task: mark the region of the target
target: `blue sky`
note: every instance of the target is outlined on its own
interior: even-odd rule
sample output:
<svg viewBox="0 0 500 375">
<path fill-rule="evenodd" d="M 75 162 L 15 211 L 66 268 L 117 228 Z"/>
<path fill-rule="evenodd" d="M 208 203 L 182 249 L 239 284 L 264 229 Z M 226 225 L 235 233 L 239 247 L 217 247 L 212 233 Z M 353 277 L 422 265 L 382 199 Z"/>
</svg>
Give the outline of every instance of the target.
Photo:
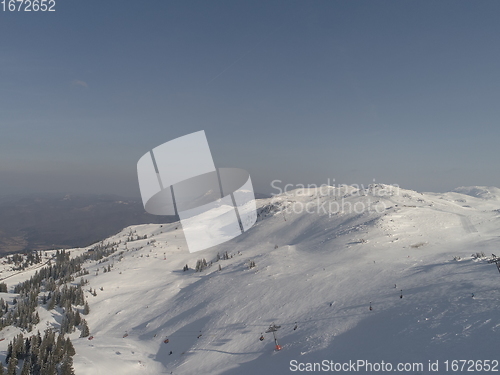
<svg viewBox="0 0 500 375">
<path fill-rule="evenodd" d="M 240 167 L 250 171 L 256 191 L 272 193 L 271 180 L 279 179 L 286 183 L 326 183 L 329 177 L 339 183 L 367 184 L 375 180 L 421 191 L 446 191 L 462 185 L 500 185 L 499 167 L 500 27 L 498 1 L 132 1 L 56 0 L 56 12 L 0 12 L 0 194 L 43 192 L 113 193 L 139 197 L 135 163 L 145 152 L 169 140 L 199 130 L 205 130 L 217 167 Z"/>
</svg>

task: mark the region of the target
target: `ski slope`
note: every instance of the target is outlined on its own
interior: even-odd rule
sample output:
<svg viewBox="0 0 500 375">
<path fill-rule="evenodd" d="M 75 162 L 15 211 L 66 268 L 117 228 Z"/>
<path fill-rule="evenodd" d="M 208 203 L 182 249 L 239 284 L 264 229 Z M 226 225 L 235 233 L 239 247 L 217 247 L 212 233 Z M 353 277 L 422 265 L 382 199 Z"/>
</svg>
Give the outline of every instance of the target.
<svg viewBox="0 0 500 375">
<path fill-rule="evenodd" d="M 99 263 L 89 262 L 85 266 L 89 271 L 87 288 L 97 289 L 97 297 L 85 292 L 91 311 L 86 317 L 93 339 L 79 338 L 79 331 L 71 335 L 76 351 L 74 366 L 77 375 L 118 374 L 290 374 L 290 360 L 306 363 L 327 360 L 338 362 L 358 361 L 425 364 L 424 369 L 398 372 L 404 374 L 428 374 L 428 362 L 439 360 L 441 372 L 445 360 L 500 360 L 498 345 L 500 341 L 500 276 L 495 265 L 482 258 L 470 257 L 474 253 L 499 254 L 500 189 L 484 187 L 460 188 L 448 193 L 423 193 L 377 185 L 365 190 L 348 187 L 330 187 L 327 194 L 319 189 L 295 190 L 286 194 L 258 201 L 259 219 L 254 227 L 237 238 L 206 251 L 189 254 L 180 223 L 131 226 L 103 242 L 121 241 L 118 251 Z M 60 325 L 60 316 L 39 306 L 41 320 L 36 329 Z M 0 349 L 4 358 L 8 341 L 20 330 L 10 327 L 0 331 Z M 33 274 L 35 270 L 28 270 L 5 280 L 10 288 Z M 275 351 L 272 333 L 264 333 L 272 322 L 282 327 L 276 332 L 282 351 Z M 348 202 L 340 212 L 324 212 L 322 208 L 333 202 Z M 213 265 L 199 273 L 193 270 L 200 257 Z M 146 239 L 126 242 L 131 232 Z M 308 205 L 309 212 L 293 212 L 292 208 Z M 217 261 L 217 256 L 227 252 L 231 258 Z M 70 250 L 77 256 L 87 249 Z M 1 293 L 4 299 L 13 298 L 13 294 Z M 365 207 L 356 213 L 348 207 Z M 9 275 L 7 266 L 3 265 L 2 274 Z M 249 269 L 250 260 L 255 262 L 256 268 Z M 112 272 L 102 272 L 110 264 Z M 187 263 L 191 270 L 182 272 Z"/>
</svg>

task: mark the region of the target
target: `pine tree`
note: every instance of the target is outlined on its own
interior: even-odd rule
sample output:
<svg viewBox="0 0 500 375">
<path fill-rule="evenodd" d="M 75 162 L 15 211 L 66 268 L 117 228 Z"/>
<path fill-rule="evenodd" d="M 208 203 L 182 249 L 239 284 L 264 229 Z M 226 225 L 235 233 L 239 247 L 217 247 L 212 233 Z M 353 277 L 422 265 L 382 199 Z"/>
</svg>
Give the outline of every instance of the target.
<svg viewBox="0 0 500 375">
<path fill-rule="evenodd" d="M 37 311 L 34 315 L 32 323 L 36 325 L 37 324 L 40 322 L 40 318 L 38 313 Z"/>
<path fill-rule="evenodd" d="M 0 361 L 0 375 L 4 375 L 5 374 L 5 370 L 3 365 Z"/>
<path fill-rule="evenodd" d="M 77 312 L 74 315 L 74 319 L 73 324 L 76 326 L 80 325 L 81 321 L 81 317 L 79 311 L 75 311 Z"/>
<path fill-rule="evenodd" d="M 24 339 L 22 334 L 19 334 L 13 341 L 13 352 L 12 356 L 16 358 L 17 359 L 22 359 L 23 352 L 24 346 Z"/>
<path fill-rule="evenodd" d="M 37 336 L 32 336 L 31 356 L 30 360 L 32 365 L 32 373 L 35 374 L 39 374 L 39 371 L 40 367 L 38 363 L 39 353 L 39 342 Z"/>
<path fill-rule="evenodd" d="M 89 302 L 85 302 L 83 312 L 81 312 L 85 315 L 88 315 L 90 311 L 90 309 L 88 303 Z"/>
<path fill-rule="evenodd" d="M 13 346 L 11 342 L 8 345 L 8 349 L 5 361 L 6 363 L 7 364 L 8 364 L 13 352 Z"/>
<path fill-rule="evenodd" d="M 49 352 L 48 355 L 47 360 L 42 368 L 42 373 L 49 374 L 56 374 L 56 366 L 57 364 L 54 359 L 52 353 Z M 45 371 L 43 370 L 44 368 L 45 370 Z"/>
<path fill-rule="evenodd" d="M 56 304 L 56 299 L 54 294 L 51 295 L 49 292 L 49 298 L 47 306 L 47 309 L 50 310 L 54 309 Z"/>
<path fill-rule="evenodd" d="M 24 361 L 21 373 L 21 375 L 30 375 L 31 365 L 31 358 L 29 357 L 27 357 Z"/>
<path fill-rule="evenodd" d="M 55 349 L 53 350 L 54 360 L 57 362 L 61 362 L 62 358 L 65 353 L 64 346 L 65 348 L 66 341 L 64 337 L 64 334 L 59 334 L 59 335 L 56 342 Z"/>
<path fill-rule="evenodd" d="M 29 338 L 26 338 L 25 340 L 24 347 L 23 352 L 24 350 L 24 355 L 25 357 L 29 356 L 31 349 L 31 342 Z"/>
<path fill-rule="evenodd" d="M 81 332 L 80 337 L 88 337 L 90 334 L 89 328 L 87 323 L 85 319 L 82 319 L 81 324 Z"/>
<path fill-rule="evenodd" d="M 70 331 L 70 323 L 68 318 L 66 314 L 62 319 L 60 327 L 60 333 L 62 334 L 71 332 Z"/>
<path fill-rule="evenodd" d="M 15 356 L 11 356 L 9 360 L 7 370 L 7 375 L 16 375 L 18 361 L 16 357 Z"/>
<path fill-rule="evenodd" d="M 73 367 L 73 361 L 70 355 L 65 354 L 62 361 L 60 369 L 60 375 L 75 375 Z"/>
<path fill-rule="evenodd" d="M 65 354 L 69 355 L 70 356 L 74 356 L 76 353 L 73 345 L 69 337 L 68 337 L 64 345 L 64 350 Z"/>
</svg>

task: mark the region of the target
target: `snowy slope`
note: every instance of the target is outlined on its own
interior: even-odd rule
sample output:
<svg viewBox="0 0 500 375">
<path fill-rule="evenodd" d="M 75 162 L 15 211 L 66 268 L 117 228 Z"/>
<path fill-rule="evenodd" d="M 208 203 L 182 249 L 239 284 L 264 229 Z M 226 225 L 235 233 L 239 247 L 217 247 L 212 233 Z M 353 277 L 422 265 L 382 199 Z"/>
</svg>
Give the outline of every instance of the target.
<svg viewBox="0 0 500 375">
<path fill-rule="evenodd" d="M 464 359 L 499 360 L 500 315 L 496 312 L 500 302 L 500 276 L 494 264 L 470 257 L 474 252 L 499 253 L 500 200 L 478 193 L 486 188 L 475 187 L 442 194 L 417 192 L 378 185 L 363 191 L 352 187 L 300 190 L 276 197 L 259 200 L 259 219 L 254 228 L 231 241 L 206 251 L 189 254 L 179 223 L 140 225 L 127 228 L 106 241 L 122 241 L 119 251 L 100 264 L 87 263 L 89 287 L 97 290 L 97 297 L 86 292 L 91 311 L 87 318 L 93 339 L 79 338 L 79 331 L 71 335 L 77 353 L 74 358 L 76 374 L 221 374 L 290 373 L 290 360 L 305 362 L 364 360 L 375 362 L 423 362 L 425 370 L 400 373 L 427 373 L 427 361 Z M 38 328 L 59 324 L 57 317 L 39 307 L 42 320 Z M 277 333 L 282 350 L 276 353 L 272 333 L 264 333 L 272 322 L 282 326 Z M 11 327 L 1 332 L 0 350 L 5 351 L 8 339 L 18 331 Z M 193 272 L 196 261 L 202 257 L 214 264 L 201 272 Z M 29 277 L 30 270 L 7 279 L 9 287 Z M 148 239 L 125 242 L 131 232 Z M 217 261 L 217 253 L 233 255 L 230 259 Z M 328 210 L 338 204 L 345 208 L 339 212 Z M 111 272 L 101 272 L 109 263 L 113 266 Z M 249 269 L 249 261 L 254 261 L 257 267 Z M 307 203 L 309 212 L 299 212 Z M 88 249 L 74 249 L 76 255 Z M 185 263 L 192 269 L 183 272 Z"/>
<path fill-rule="evenodd" d="M 472 187 L 460 187 L 453 190 L 455 192 L 479 198 L 488 199 L 500 200 L 500 189 L 496 187 L 474 186 Z"/>
</svg>

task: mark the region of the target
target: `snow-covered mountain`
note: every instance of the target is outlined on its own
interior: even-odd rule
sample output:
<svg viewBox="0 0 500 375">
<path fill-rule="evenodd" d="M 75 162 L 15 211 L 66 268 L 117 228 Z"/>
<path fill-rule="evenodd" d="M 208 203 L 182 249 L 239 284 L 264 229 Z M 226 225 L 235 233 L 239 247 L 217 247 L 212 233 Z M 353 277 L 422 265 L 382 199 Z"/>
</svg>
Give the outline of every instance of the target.
<svg viewBox="0 0 500 375">
<path fill-rule="evenodd" d="M 500 200 L 500 189 L 496 187 L 474 186 L 472 187 L 461 187 L 454 189 L 454 193 L 455 192 L 479 198 L 488 199 Z"/>
<path fill-rule="evenodd" d="M 338 363 L 362 360 L 372 363 L 417 364 L 397 374 L 431 374 L 428 363 L 438 361 L 440 373 L 455 360 L 499 360 L 500 324 L 500 275 L 494 263 L 487 263 L 493 252 L 499 254 L 500 200 L 496 199 L 498 189 L 478 187 L 464 188 L 445 194 L 415 192 L 384 185 L 374 185 L 366 189 L 344 187 L 298 190 L 258 201 L 259 217 L 255 226 L 237 238 L 206 251 L 189 254 L 180 223 L 139 225 L 126 228 L 103 243 L 121 242 L 117 251 L 103 260 L 86 262 L 88 288 L 96 290 L 97 296 L 84 292 L 91 311 L 86 317 L 93 339 L 81 338 L 78 330 L 70 335 L 76 350 L 74 360 L 75 374 L 286 374 L 292 367 L 326 360 Z M 3 265 L 1 276 L 11 292 L 14 285 L 31 277 L 39 266 L 17 273 Z M 61 322 L 60 313 L 39 306 L 40 321 L 34 329 L 42 331 L 49 326 L 58 327 Z M 8 327 L 0 331 L 0 348 L 4 357 L 8 342 L 19 332 L 20 328 Z M 272 323 L 281 326 L 276 333 L 282 350 L 276 351 L 272 333 L 265 332 Z M 193 270 L 201 257 L 213 264 L 200 272 Z M 83 254 L 91 248 L 71 250 L 72 257 Z M 15 298 L 14 293 L 0 293 L 5 300 Z M 362 367 L 359 373 L 373 373 Z M 110 264 L 111 272 L 102 272 Z"/>
</svg>

